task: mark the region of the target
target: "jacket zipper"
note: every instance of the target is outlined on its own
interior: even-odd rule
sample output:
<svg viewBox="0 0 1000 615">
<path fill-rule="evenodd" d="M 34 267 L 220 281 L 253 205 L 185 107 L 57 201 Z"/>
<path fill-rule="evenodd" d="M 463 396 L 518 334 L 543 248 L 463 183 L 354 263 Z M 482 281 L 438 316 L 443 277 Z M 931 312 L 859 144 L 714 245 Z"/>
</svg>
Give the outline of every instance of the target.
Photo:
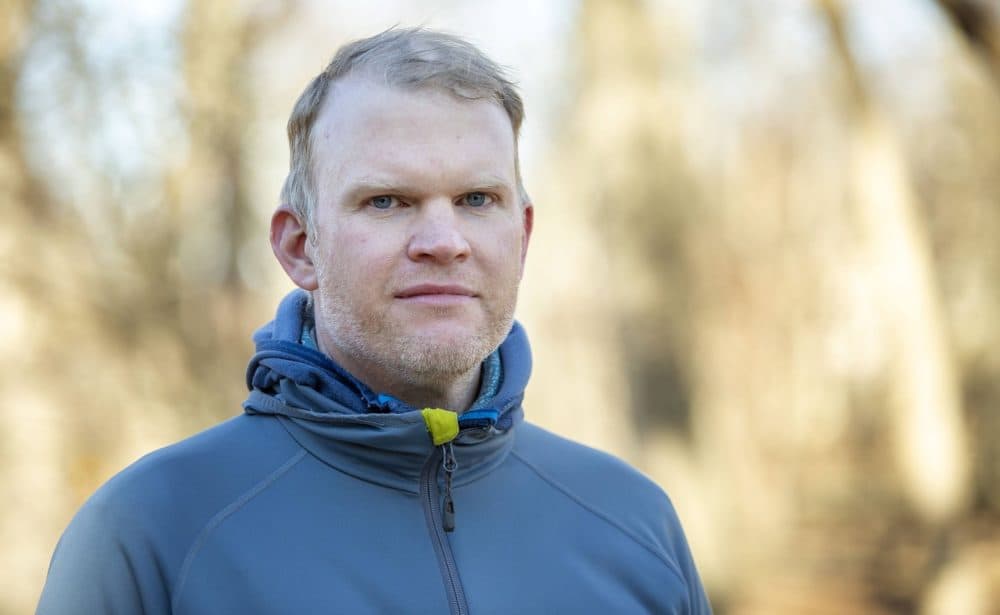
<svg viewBox="0 0 1000 615">
<path fill-rule="evenodd" d="M 435 448 L 422 469 L 420 480 L 420 490 L 425 517 L 443 579 L 451 613 L 455 615 L 468 615 L 469 610 L 450 544 L 445 533 L 450 516 L 450 527 L 454 529 L 454 506 L 451 496 L 451 475 L 455 468 L 454 455 L 449 442 Z M 439 469 L 445 469 L 446 492 L 443 512 L 438 484 Z"/>
<path fill-rule="evenodd" d="M 442 463 L 442 468 L 445 472 L 444 481 L 445 485 L 442 509 L 442 527 L 445 532 L 452 532 L 455 528 L 455 509 L 452 494 L 452 484 L 453 474 L 457 467 L 457 461 L 455 457 L 452 442 L 446 442 L 442 447 L 443 456 Z"/>
</svg>

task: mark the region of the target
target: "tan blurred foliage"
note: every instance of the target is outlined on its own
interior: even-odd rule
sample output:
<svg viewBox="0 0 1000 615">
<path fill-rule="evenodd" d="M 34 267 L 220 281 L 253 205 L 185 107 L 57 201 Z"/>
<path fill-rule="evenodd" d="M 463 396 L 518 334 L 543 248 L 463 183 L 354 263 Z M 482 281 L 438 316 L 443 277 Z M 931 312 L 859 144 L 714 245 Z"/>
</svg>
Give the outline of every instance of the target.
<svg viewBox="0 0 1000 615">
<path fill-rule="evenodd" d="M 624 456 L 658 479 L 676 501 L 717 613 L 1000 613 L 1000 73 L 1000 8 L 985 0 L 900 1 L 893 15 L 929 24 L 923 48 L 905 48 L 887 33 L 907 27 L 876 16 L 878 3 L 843 0 L 682 2 L 674 0 L 581 0 L 573 5 L 568 39 L 552 41 L 565 57 L 562 79 L 549 85 L 554 100 L 543 163 L 528 172 L 538 218 L 520 310 L 533 341 L 537 364 L 525 411 L 545 426 Z M 55 541 L 75 509 L 100 483 L 139 455 L 239 412 L 252 329 L 267 320 L 285 285 L 267 263 L 266 224 L 283 170 L 264 133 L 280 131 L 294 95 L 345 35 L 308 25 L 309 4 L 210 0 L 181 5 L 176 28 L 166 33 L 174 73 L 150 86 L 169 114 L 128 116 L 123 110 L 142 107 L 142 84 L 160 74 L 141 49 L 93 62 L 94 2 L 20 0 L 0 4 L 0 493 L 6 504 L 0 516 L 0 613 L 31 612 Z M 316 55 L 312 66 L 291 65 L 282 53 L 305 36 Z M 112 134 L 115 124 L 155 131 L 155 149 Z M 101 148 L 110 141 L 134 147 L 121 162 Z M 528 96 L 529 123 L 540 103 Z"/>
</svg>

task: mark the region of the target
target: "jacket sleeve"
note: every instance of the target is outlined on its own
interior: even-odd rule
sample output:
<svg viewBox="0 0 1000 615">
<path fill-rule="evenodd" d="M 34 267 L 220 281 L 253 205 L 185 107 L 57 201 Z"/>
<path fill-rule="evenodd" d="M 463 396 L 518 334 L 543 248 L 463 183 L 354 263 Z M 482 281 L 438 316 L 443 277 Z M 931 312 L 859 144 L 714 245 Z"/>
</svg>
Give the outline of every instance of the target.
<svg viewBox="0 0 1000 615">
<path fill-rule="evenodd" d="M 665 526 L 666 540 L 673 558 L 686 585 L 688 601 L 688 609 L 686 613 L 692 615 L 712 615 L 712 610 L 698 572 L 688 543 L 678 515 L 670 500 L 664 495 L 668 512 Z"/>
<path fill-rule="evenodd" d="M 689 549 L 685 542 L 683 554 L 679 554 L 680 563 L 687 585 L 689 601 L 689 613 L 692 615 L 712 615 L 712 610 Z"/>
<path fill-rule="evenodd" d="M 86 614 L 133 615 L 166 615 L 170 612 L 169 593 L 163 582 L 154 552 L 144 532 L 126 516 L 114 512 L 95 496 L 82 507 L 61 537 L 51 561 L 46 582 L 35 615 L 82 615 Z"/>
</svg>

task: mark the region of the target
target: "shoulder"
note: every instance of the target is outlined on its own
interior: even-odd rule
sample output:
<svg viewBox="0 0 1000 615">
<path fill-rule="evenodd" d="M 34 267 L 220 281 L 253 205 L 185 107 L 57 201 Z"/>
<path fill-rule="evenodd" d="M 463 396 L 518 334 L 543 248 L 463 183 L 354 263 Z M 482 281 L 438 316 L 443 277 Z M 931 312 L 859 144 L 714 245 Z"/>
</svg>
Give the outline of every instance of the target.
<svg viewBox="0 0 1000 615">
<path fill-rule="evenodd" d="M 667 494 L 652 480 L 624 461 L 614 456 L 562 437 L 529 423 L 523 423 L 518 431 L 513 453 L 515 457 L 552 486 L 593 514 L 603 519 L 647 548 L 674 560 L 678 552 L 686 552 L 687 546 L 677 514 Z"/>
<path fill-rule="evenodd" d="M 176 443 L 145 455 L 112 478 L 95 493 L 91 500 L 104 507 L 143 510 L 145 515 L 157 510 L 171 510 L 174 516 L 179 506 L 210 510 L 235 497 L 292 457 L 299 449 L 276 420 L 270 417 L 240 415 Z"/>
<path fill-rule="evenodd" d="M 97 490 L 83 506 L 76 516 L 90 517 L 116 526 L 118 532 L 132 531 L 151 535 L 175 544 L 191 540 L 191 533 L 196 532 L 216 513 L 301 456 L 301 450 L 274 417 L 240 415 L 176 443 L 147 454 L 114 476 Z"/>
<path fill-rule="evenodd" d="M 590 515 L 619 536 L 652 554 L 676 575 L 685 586 L 689 613 L 711 613 L 710 608 L 678 516 L 667 494 L 653 481 L 621 459 L 559 436 L 529 423 L 522 423 L 517 430 L 512 456 L 557 492 L 576 503 L 583 514 Z"/>
<path fill-rule="evenodd" d="M 50 565 L 47 581 L 39 605 L 38 613 L 89 612 L 169 612 L 170 594 L 185 558 L 211 521 L 236 502 L 243 502 L 270 479 L 293 466 L 304 454 L 274 418 L 242 415 L 182 441 L 149 454 L 127 467 L 97 490 L 78 511 L 60 539 Z"/>
<path fill-rule="evenodd" d="M 517 433 L 514 451 L 521 460 L 537 468 L 581 496 L 609 499 L 624 495 L 629 503 L 634 505 L 636 497 L 646 504 L 664 504 L 669 501 L 661 488 L 638 470 L 619 458 L 612 455 L 560 436 L 530 423 L 524 423 Z"/>
</svg>

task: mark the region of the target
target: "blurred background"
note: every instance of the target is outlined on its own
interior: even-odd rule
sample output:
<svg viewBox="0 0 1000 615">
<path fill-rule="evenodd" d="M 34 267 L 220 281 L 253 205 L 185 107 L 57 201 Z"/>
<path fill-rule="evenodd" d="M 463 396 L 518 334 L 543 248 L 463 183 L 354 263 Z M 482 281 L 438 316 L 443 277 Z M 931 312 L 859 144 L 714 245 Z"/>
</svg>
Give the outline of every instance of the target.
<svg viewBox="0 0 1000 615">
<path fill-rule="evenodd" d="M 397 24 L 437 26 L 464 35 L 513 70 L 529 109 L 522 150 L 525 179 L 536 204 L 536 224 L 518 315 L 530 333 L 537 361 L 525 411 L 537 423 L 629 459 L 662 484 L 677 505 L 717 614 L 869 613 L 1000 614 L 1000 3 L 995 0 L 602 0 L 244 1 L 8 0 L 0 5 L 0 497 L 0 613 L 32 613 L 55 542 L 77 507 L 98 485 L 139 456 L 240 412 L 251 331 L 267 320 L 290 285 L 270 255 L 266 229 L 288 164 L 284 127 L 294 99 L 341 43 Z"/>
</svg>

